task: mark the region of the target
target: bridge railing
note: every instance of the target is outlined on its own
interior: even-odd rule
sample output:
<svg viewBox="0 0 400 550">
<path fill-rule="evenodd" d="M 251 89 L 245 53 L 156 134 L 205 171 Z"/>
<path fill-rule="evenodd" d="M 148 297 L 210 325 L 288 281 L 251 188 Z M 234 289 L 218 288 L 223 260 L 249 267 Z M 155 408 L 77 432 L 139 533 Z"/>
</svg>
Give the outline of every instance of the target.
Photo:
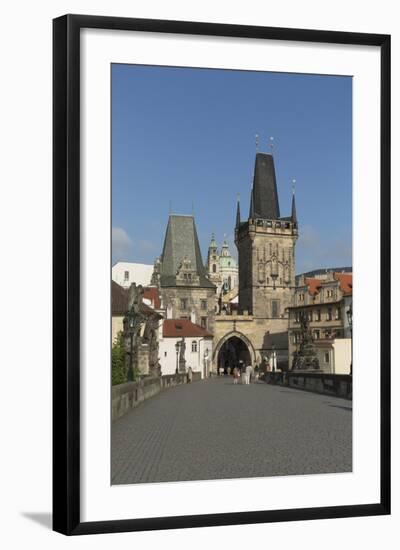
<svg viewBox="0 0 400 550">
<path fill-rule="evenodd" d="M 330 395 L 351 399 L 352 397 L 352 376 L 348 375 L 317 372 L 295 371 L 284 372 L 279 371 L 275 372 L 267 372 L 264 376 L 264 381 L 269 384 L 274 384 Z"/>
<path fill-rule="evenodd" d="M 144 377 L 136 381 L 116 385 L 112 387 L 112 421 L 121 417 L 144 401 L 152 397 L 161 391 L 179 385 L 184 384 L 188 382 L 188 377 L 187 373 L 178 373 L 180 374 L 166 375 L 157 378 L 148 377 Z M 201 380 L 201 372 L 193 372 L 192 377 L 193 382 Z"/>
</svg>

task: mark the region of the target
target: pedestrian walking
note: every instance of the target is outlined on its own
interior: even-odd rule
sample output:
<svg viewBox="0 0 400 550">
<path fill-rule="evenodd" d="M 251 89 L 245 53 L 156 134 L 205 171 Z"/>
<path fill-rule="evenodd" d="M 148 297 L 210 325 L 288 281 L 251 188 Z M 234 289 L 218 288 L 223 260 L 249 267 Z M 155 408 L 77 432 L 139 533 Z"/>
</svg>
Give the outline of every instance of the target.
<svg viewBox="0 0 400 550">
<path fill-rule="evenodd" d="M 188 369 L 187 382 L 189 383 L 193 382 L 192 381 L 193 372 L 192 369 L 189 365 Z"/>
<path fill-rule="evenodd" d="M 237 385 L 240 377 L 240 372 L 238 368 L 236 367 L 235 366 L 233 370 L 234 384 Z"/>
<path fill-rule="evenodd" d="M 251 377 L 253 370 L 253 369 L 250 363 L 246 368 L 245 371 L 245 382 L 248 386 L 250 383 Z"/>
</svg>

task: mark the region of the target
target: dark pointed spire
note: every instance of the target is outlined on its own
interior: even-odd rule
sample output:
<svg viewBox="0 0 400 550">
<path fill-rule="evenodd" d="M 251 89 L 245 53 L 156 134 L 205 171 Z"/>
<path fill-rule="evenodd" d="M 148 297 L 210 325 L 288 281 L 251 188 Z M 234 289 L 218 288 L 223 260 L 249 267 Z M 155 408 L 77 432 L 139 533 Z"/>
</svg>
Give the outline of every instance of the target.
<svg viewBox="0 0 400 550">
<path fill-rule="evenodd" d="M 295 202 L 295 195 L 293 192 L 292 199 L 292 206 L 291 215 L 292 221 L 293 223 L 297 223 L 296 205 Z"/>
<path fill-rule="evenodd" d="M 237 201 L 237 205 L 236 222 L 236 227 L 239 227 L 240 223 L 240 198 L 238 194 Z"/>
<path fill-rule="evenodd" d="M 250 219 L 254 219 L 255 215 L 254 208 L 254 186 L 251 191 L 250 203 L 249 216 Z"/>
<path fill-rule="evenodd" d="M 264 153 L 257 153 L 255 163 L 254 179 L 251 199 L 250 218 L 275 219 L 279 219 L 280 215 L 279 205 L 274 164 L 273 155 Z"/>
<path fill-rule="evenodd" d="M 295 200 L 295 189 L 296 179 L 292 179 L 292 210 L 291 215 L 292 221 L 293 223 L 297 223 L 297 218 Z"/>
</svg>

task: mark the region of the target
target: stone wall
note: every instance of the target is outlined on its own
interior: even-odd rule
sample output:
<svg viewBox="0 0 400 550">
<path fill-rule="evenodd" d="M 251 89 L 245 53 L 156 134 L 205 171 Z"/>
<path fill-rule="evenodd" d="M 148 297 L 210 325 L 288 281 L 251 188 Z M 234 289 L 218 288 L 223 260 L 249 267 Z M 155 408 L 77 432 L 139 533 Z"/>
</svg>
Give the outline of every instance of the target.
<svg viewBox="0 0 400 550">
<path fill-rule="evenodd" d="M 270 372 L 265 374 L 265 381 L 270 384 L 281 385 L 313 392 L 345 398 L 352 399 L 352 377 L 349 375 L 343 375 L 329 374 L 317 372 L 291 372 L 287 373 L 277 372 L 274 373 Z"/>
<path fill-rule="evenodd" d="M 216 288 L 208 288 L 175 286 L 177 287 L 161 287 L 162 300 L 165 307 L 169 306 L 171 318 L 177 319 L 183 317 L 190 319 L 193 312 L 195 315 L 194 323 L 201 325 L 201 318 L 204 317 L 207 319 L 207 330 L 213 332 L 213 326 L 215 310 L 217 303 Z M 186 299 L 187 309 L 181 309 L 181 299 Z M 204 300 L 207 306 L 206 309 L 202 309 L 201 305 Z"/>
<path fill-rule="evenodd" d="M 167 375 L 156 378 L 143 378 L 137 381 L 117 385 L 112 387 L 112 421 L 116 420 L 141 403 L 157 394 L 162 390 L 181 384 L 187 383 L 187 374 Z M 192 382 L 201 380 L 201 373 L 193 373 Z"/>
</svg>

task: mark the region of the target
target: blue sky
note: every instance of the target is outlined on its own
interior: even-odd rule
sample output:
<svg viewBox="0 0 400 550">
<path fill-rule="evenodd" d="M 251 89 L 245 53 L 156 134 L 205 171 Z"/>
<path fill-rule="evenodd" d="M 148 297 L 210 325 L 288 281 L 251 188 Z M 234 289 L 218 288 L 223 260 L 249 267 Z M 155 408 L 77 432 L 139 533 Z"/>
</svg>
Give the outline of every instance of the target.
<svg viewBox="0 0 400 550">
<path fill-rule="evenodd" d="M 300 235 L 296 248 L 296 272 L 330 266 L 351 265 L 352 157 L 352 81 L 349 77 L 125 65 L 112 65 L 112 259 L 148 263 L 161 254 L 168 213 L 191 214 L 193 209 L 204 261 L 212 231 L 220 245 L 226 233 L 233 254 L 236 250 L 233 240 L 237 194 L 240 194 L 242 218 L 247 217 L 255 154 L 255 133 L 260 135 L 260 150 L 269 152 L 270 136 L 274 137 L 274 152 L 281 216 L 290 215 L 291 181 L 296 178 L 296 201 Z"/>
</svg>

